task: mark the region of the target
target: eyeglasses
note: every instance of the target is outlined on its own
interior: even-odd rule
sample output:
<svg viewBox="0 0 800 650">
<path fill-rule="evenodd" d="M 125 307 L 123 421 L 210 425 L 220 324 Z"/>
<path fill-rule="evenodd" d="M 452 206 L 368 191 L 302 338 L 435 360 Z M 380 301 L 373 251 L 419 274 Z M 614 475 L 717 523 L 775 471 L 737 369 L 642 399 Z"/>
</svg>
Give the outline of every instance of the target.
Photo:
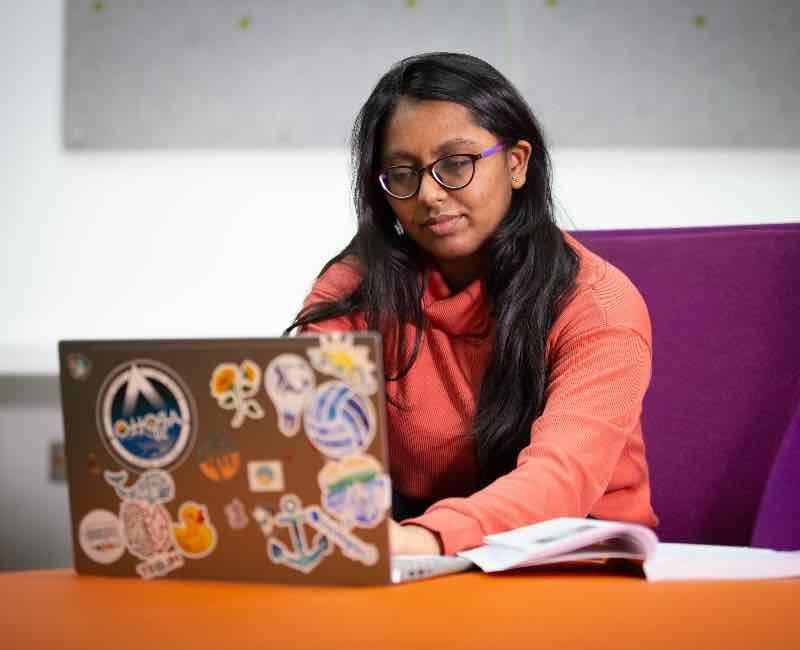
<svg viewBox="0 0 800 650">
<path fill-rule="evenodd" d="M 488 157 L 505 148 L 505 144 L 499 143 L 478 154 L 462 154 L 448 155 L 438 159 L 426 166 L 418 168 L 402 165 L 389 167 L 379 173 L 378 179 L 383 190 L 391 196 L 397 199 L 407 199 L 413 197 L 419 190 L 424 173 L 429 171 L 436 182 L 446 190 L 457 190 L 466 187 L 473 179 L 475 172 L 475 162 L 480 159 Z"/>
</svg>

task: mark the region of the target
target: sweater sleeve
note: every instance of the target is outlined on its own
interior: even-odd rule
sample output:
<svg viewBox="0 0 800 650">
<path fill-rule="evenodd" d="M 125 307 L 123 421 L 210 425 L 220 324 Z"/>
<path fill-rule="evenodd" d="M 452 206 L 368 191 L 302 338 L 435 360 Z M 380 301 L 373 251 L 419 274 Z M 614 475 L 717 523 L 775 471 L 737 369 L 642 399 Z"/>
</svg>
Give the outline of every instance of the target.
<svg viewBox="0 0 800 650">
<path fill-rule="evenodd" d="M 315 282 L 311 291 L 304 300 L 302 309 L 305 310 L 314 304 L 338 300 L 348 295 L 358 286 L 361 276 L 355 265 L 355 261 L 343 260 L 331 266 Z M 344 331 L 363 330 L 367 327 L 360 312 L 305 325 L 301 331 L 305 333 L 320 333 L 336 331 Z"/>
<path fill-rule="evenodd" d="M 586 516 L 606 492 L 613 490 L 612 477 L 623 454 L 644 454 L 640 423 L 642 401 L 650 379 L 651 357 L 649 343 L 637 330 L 624 326 L 599 325 L 581 333 L 562 345 L 552 358 L 544 411 L 532 424 L 531 443 L 519 454 L 516 469 L 467 498 L 448 498 L 435 503 L 421 516 L 402 523 L 423 526 L 439 534 L 446 554 L 481 545 L 484 536 L 561 516 Z"/>
</svg>

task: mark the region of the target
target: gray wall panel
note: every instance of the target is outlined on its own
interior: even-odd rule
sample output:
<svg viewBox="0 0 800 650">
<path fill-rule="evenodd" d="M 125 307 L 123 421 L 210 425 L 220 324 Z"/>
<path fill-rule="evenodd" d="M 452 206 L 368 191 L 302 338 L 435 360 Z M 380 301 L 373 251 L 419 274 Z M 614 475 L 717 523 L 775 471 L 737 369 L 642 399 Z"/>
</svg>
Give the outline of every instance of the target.
<svg viewBox="0 0 800 650">
<path fill-rule="evenodd" d="M 800 147 L 800 4 L 794 0 L 589 0 L 486 3 L 474 0 L 458 1 L 301 2 L 182 0 L 99 3 L 67 0 L 66 31 L 64 141 L 68 148 L 114 149 L 165 148 L 343 147 L 355 114 L 381 73 L 393 62 L 414 52 L 436 50 L 468 51 L 490 61 L 516 82 L 534 107 L 552 141 L 556 146 Z"/>
</svg>

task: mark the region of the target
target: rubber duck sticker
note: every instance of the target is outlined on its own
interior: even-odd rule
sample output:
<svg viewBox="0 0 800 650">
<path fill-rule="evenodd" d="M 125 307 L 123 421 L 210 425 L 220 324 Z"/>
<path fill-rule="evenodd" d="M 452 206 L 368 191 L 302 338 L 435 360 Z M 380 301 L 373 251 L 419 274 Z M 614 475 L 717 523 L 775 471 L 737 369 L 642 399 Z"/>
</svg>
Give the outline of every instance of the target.
<svg viewBox="0 0 800 650">
<path fill-rule="evenodd" d="M 218 482 L 230 480 L 238 473 L 241 463 L 240 452 L 228 435 L 219 433 L 208 435 L 208 439 L 198 446 L 195 453 L 199 468 L 202 474 L 211 481 Z"/>
<path fill-rule="evenodd" d="M 364 395 L 373 395 L 377 390 L 377 382 L 375 378 L 375 364 L 369 360 L 369 347 L 364 345 L 355 345 L 353 334 L 344 332 L 335 332 L 320 335 L 319 346 L 308 350 L 308 355 L 314 368 L 324 374 L 330 375 L 346 383 L 355 391 Z"/>
<path fill-rule="evenodd" d="M 182 504 L 179 509 L 178 515 L 180 523 L 172 526 L 172 531 L 176 544 L 183 555 L 191 559 L 198 559 L 206 557 L 216 548 L 217 540 L 217 532 L 210 520 L 206 506 L 192 501 L 188 501 Z"/>
<path fill-rule="evenodd" d="M 322 384 L 317 388 L 305 409 L 304 416 L 305 431 L 310 442 L 319 451 L 330 458 L 341 458 L 363 452 L 369 447 L 375 437 L 375 413 L 371 400 L 359 394 L 348 385 L 340 381 L 331 381 Z"/>
<path fill-rule="evenodd" d="M 177 466 L 184 459 L 194 442 L 196 417 L 189 393 L 176 373 L 164 365 L 154 361 L 138 360 L 120 365 L 108 375 L 99 393 L 97 408 L 97 421 L 102 440 L 111 455 L 124 466 L 135 471 L 143 471 Z"/>
<path fill-rule="evenodd" d="M 215 398 L 221 408 L 234 411 L 234 415 L 230 423 L 233 428 L 241 428 L 246 418 L 259 419 L 264 417 L 264 410 L 254 397 L 259 389 L 261 381 L 261 370 L 253 361 L 245 360 L 241 364 L 225 363 L 219 365 L 214 369 L 210 382 L 211 395 Z"/>
<path fill-rule="evenodd" d="M 264 372 L 265 389 L 276 410 L 278 418 L 278 428 L 283 435 L 291 437 L 297 434 L 301 425 L 301 414 L 313 391 L 315 384 L 315 380 L 313 370 L 306 360 L 299 355 L 287 353 L 275 357 L 269 364 Z"/>
<path fill-rule="evenodd" d="M 391 504 L 391 486 L 389 477 L 383 471 L 380 463 L 372 456 L 359 455 L 346 457 L 339 461 L 328 461 L 318 476 L 323 508 L 349 530 L 354 526 L 364 528 L 374 528 L 383 521 Z"/>
</svg>

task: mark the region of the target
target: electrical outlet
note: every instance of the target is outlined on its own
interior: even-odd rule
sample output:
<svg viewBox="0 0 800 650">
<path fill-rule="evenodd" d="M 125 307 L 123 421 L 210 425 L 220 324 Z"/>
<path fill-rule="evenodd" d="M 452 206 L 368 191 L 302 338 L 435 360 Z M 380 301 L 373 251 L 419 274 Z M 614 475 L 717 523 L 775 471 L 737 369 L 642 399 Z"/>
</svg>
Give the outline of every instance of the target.
<svg viewBox="0 0 800 650">
<path fill-rule="evenodd" d="M 66 461 L 64 445 L 63 441 L 54 441 L 50 443 L 49 468 L 49 474 L 51 482 L 65 482 L 66 478 Z"/>
</svg>

